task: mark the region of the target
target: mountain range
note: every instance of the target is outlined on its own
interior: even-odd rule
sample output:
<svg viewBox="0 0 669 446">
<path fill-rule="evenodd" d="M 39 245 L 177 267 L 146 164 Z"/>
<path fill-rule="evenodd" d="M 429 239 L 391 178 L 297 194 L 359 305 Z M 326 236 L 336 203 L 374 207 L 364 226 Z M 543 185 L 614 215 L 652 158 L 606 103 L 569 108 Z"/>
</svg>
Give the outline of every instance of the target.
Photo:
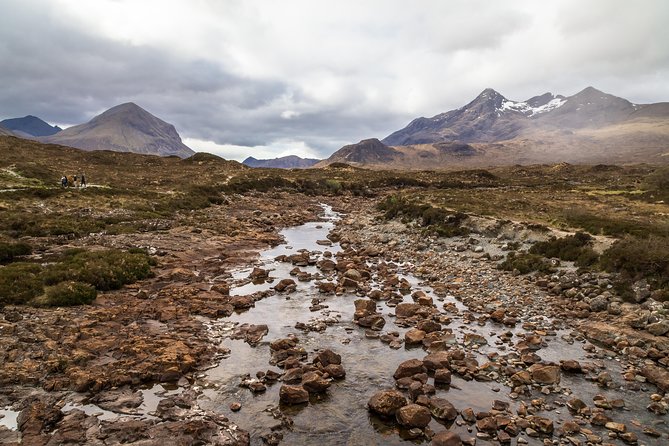
<svg viewBox="0 0 669 446">
<path fill-rule="evenodd" d="M 182 141 L 174 126 L 163 121 L 137 105 L 129 102 L 114 107 L 93 118 L 89 122 L 68 128 L 53 135 L 38 138 L 41 142 L 53 143 L 88 150 L 108 150 L 165 156 L 175 155 L 182 158 L 190 156 L 195 152 L 185 145 Z"/>
<path fill-rule="evenodd" d="M 424 169 L 561 162 L 580 163 L 596 163 L 669 162 L 669 103 L 638 104 L 589 87 L 570 97 L 546 93 L 521 102 L 511 101 L 493 89 L 486 89 L 467 105 L 429 118 L 421 117 L 413 120 L 404 128 L 392 133 L 381 141 L 374 139 L 343 147 L 317 166 L 338 162 L 387 168 L 413 168 Z"/>
<path fill-rule="evenodd" d="M 311 167 L 320 161 L 317 159 L 303 158 L 293 155 L 286 156 L 272 159 L 257 159 L 250 156 L 241 163 L 247 166 L 257 168 L 281 168 L 285 169 L 300 168 L 307 168 Z"/>
</svg>

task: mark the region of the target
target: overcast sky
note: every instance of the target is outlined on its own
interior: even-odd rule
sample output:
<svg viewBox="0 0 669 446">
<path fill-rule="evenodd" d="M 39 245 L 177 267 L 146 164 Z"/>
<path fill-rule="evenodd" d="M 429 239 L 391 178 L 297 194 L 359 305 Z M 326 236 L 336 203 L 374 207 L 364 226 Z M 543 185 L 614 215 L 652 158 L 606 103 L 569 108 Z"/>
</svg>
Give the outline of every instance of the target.
<svg viewBox="0 0 669 446">
<path fill-rule="evenodd" d="M 383 138 L 418 116 L 430 116 L 465 105 L 488 86 L 512 100 L 524 100 L 547 91 L 571 96 L 589 85 L 637 103 L 669 101 L 669 1 L 665 0 L 422 0 L 262 0 L 0 0 L 0 119 L 30 114 L 63 126 L 82 123 L 116 104 L 132 101 L 175 126 L 187 145 L 195 150 L 213 152 L 231 159 L 270 158 L 291 154 L 323 158 L 344 145 L 371 137 Z"/>
</svg>

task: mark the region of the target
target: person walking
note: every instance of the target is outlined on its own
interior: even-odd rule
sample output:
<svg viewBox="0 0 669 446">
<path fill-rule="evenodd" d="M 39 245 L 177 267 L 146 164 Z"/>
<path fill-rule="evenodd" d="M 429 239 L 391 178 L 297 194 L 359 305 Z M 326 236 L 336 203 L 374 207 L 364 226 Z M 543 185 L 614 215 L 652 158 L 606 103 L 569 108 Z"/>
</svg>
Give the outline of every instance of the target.
<svg viewBox="0 0 669 446">
<path fill-rule="evenodd" d="M 82 187 L 86 187 L 86 180 L 85 175 L 83 172 L 81 175 L 80 182 L 80 186 Z"/>
<path fill-rule="evenodd" d="M 61 181 L 61 187 L 66 188 L 68 184 L 68 181 L 66 176 L 62 176 Z"/>
</svg>

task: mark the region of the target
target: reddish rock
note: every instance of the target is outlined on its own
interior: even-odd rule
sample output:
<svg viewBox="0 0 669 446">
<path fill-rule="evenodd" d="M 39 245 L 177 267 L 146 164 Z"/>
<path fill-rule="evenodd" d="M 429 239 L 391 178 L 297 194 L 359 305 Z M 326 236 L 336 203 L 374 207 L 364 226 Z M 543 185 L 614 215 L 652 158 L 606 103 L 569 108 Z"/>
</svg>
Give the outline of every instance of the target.
<svg viewBox="0 0 669 446">
<path fill-rule="evenodd" d="M 403 394 L 396 390 L 383 390 L 374 394 L 370 399 L 368 403 L 368 406 L 371 411 L 384 416 L 394 416 L 399 409 L 407 404 L 407 400 Z"/>
<path fill-rule="evenodd" d="M 560 381 L 560 369 L 557 365 L 553 365 L 533 364 L 528 370 L 531 375 L 533 380 L 538 383 L 543 384 L 558 384 Z"/>
<path fill-rule="evenodd" d="M 442 420 L 452 421 L 458 416 L 458 412 L 455 408 L 447 399 L 441 398 L 431 398 L 429 404 L 429 408 L 432 415 L 436 418 Z"/>
<path fill-rule="evenodd" d="M 462 441 L 459 435 L 454 432 L 450 431 L 441 431 L 433 436 L 431 442 L 431 446 L 462 446 Z"/>
<path fill-rule="evenodd" d="M 280 389 L 280 402 L 283 403 L 292 405 L 299 404 L 308 403 L 309 399 L 309 393 L 306 389 L 299 385 L 282 385 Z"/>
<path fill-rule="evenodd" d="M 409 377 L 421 373 L 425 373 L 427 370 L 424 365 L 423 361 L 416 359 L 411 359 L 401 363 L 396 370 L 393 376 L 396 380 L 405 377 Z"/>
<path fill-rule="evenodd" d="M 399 424 L 411 428 L 424 428 L 431 422 L 431 415 L 430 410 L 423 406 L 416 404 L 409 404 L 402 407 L 396 412 L 396 418 Z"/>
</svg>

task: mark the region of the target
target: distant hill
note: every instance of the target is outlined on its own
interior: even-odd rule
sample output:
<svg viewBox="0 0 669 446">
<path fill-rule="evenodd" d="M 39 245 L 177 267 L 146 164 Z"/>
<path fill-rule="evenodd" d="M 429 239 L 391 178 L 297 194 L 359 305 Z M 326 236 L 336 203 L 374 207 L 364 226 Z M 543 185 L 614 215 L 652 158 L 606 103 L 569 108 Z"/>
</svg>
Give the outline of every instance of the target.
<svg viewBox="0 0 669 446">
<path fill-rule="evenodd" d="M 253 157 L 249 157 L 241 163 L 247 166 L 257 168 L 281 168 L 285 169 L 300 168 L 307 168 L 311 167 L 320 161 L 317 159 L 303 158 L 293 155 L 286 156 L 272 159 L 257 159 Z"/>
<path fill-rule="evenodd" d="M 669 163 L 669 103 L 635 104 L 622 98 L 589 87 L 570 97 L 547 93 L 519 102 L 509 100 L 493 89 L 486 89 L 467 105 L 429 118 L 421 117 L 413 120 L 406 127 L 391 134 L 377 144 L 344 146 L 320 166 L 333 162 L 345 162 L 368 167 L 408 169 L 461 168 L 503 165 L 543 163 L 631 163 L 636 162 Z"/>
<path fill-rule="evenodd" d="M 21 135 L 37 137 L 54 135 L 62 130 L 60 127 L 50 125 L 46 122 L 35 116 L 29 115 L 24 117 L 7 119 L 0 121 L 0 125 L 12 131 L 16 134 Z"/>
<path fill-rule="evenodd" d="M 10 131 L 10 130 L 5 128 L 1 125 L 0 126 L 0 136 L 17 136 Z"/>
<path fill-rule="evenodd" d="M 374 137 L 359 142 L 355 144 L 347 145 L 341 148 L 327 159 L 317 165 L 318 168 L 336 162 L 340 163 L 359 164 L 381 164 L 403 158 L 403 154 L 395 149 L 386 145 Z"/>
<path fill-rule="evenodd" d="M 175 155 L 182 158 L 190 157 L 194 152 L 182 142 L 174 126 L 161 120 L 134 103 L 126 103 L 114 107 L 95 117 L 87 123 L 68 128 L 54 135 L 40 138 L 40 141 L 59 144 L 87 150 L 107 150 L 164 156 Z"/>
</svg>

